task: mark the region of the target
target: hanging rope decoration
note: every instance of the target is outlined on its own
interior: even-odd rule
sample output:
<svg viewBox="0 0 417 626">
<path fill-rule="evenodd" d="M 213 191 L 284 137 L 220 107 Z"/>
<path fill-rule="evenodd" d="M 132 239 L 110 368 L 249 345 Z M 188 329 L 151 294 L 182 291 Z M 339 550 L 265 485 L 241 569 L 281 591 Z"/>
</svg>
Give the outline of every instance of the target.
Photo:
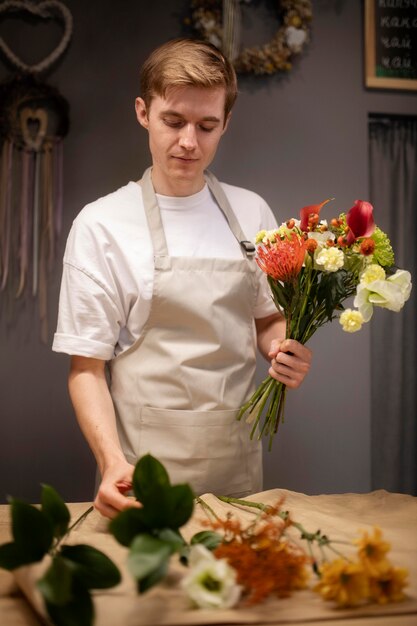
<svg viewBox="0 0 417 626">
<path fill-rule="evenodd" d="M 287 72 L 291 70 L 293 57 L 301 53 L 305 45 L 309 40 L 310 25 L 312 18 L 312 0 L 276 0 L 278 15 L 280 19 L 280 26 L 270 41 L 263 45 L 246 48 L 240 51 L 241 27 L 241 3 L 250 4 L 251 0 L 191 0 L 191 17 L 186 19 L 186 23 L 192 26 L 198 36 L 220 48 L 227 57 L 232 60 L 237 72 L 242 73 L 252 73 L 258 75 L 269 75 L 279 72 Z"/>
<path fill-rule="evenodd" d="M 0 4 L 0 15 L 25 13 L 37 19 L 48 20 L 58 20 L 63 26 L 63 34 L 57 47 L 43 60 L 33 65 L 23 62 L 0 37 L 0 50 L 17 72 L 0 85 L 0 139 L 1 143 L 0 184 L 0 282 L 1 302 L 9 304 L 27 293 L 38 298 L 42 341 L 47 341 L 47 277 L 54 264 L 56 245 L 62 224 L 63 140 L 69 129 L 69 104 L 57 89 L 40 80 L 39 75 L 51 68 L 68 46 L 72 33 L 72 16 L 66 6 L 57 0 L 46 0 L 36 4 L 27 0 L 9 0 Z"/>
</svg>

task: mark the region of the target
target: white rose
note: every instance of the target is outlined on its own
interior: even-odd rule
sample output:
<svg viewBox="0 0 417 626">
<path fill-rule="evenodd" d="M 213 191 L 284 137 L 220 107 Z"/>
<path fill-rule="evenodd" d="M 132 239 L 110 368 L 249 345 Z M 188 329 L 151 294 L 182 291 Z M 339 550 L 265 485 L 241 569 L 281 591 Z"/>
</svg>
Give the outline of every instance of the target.
<svg viewBox="0 0 417 626">
<path fill-rule="evenodd" d="M 216 559 L 212 553 L 201 544 L 197 544 L 191 547 L 189 558 L 189 571 L 182 581 L 182 586 L 187 594 L 194 604 L 201 608 L 232 608 L 238 601 L 241 594 L 241 588 L 236 582 L 236 571 L 223 559 Z"/>
<path fill-rule="evenodd" d="M 375 280 L 372 282 L 359 284 L 354 302 L 354 306 L 358 308 L 362 314 L 366 323 L 372 317 L 373 311 L 373 306 L 379 306 L 396 312 L 400 311 L 409 297 L 411 292 L 411 274 L 407 271 L 398 269 L 396 273 L 385 280 Z"/>
<path fill-rule="evenodd" d="M 404 302 L 408 300 L 410 296 L 412 287 L 411 277 L 411 273 L 405 270 L 397 270 L 395 274 L 388 277 L 387 281 L 396 285 L 400 288 L 402 293 L 404 297 Z"/>
<path fill-rule="evenodd" d="M 318 269 L 323 269 L 328 272 L 335 272 L 344 266 L 344 255 L 343 251 L 336 247 L 322 248 L 318 247 L 315 252 L 314 259 L 316 266 L 318 266 Z"/>
</svg>

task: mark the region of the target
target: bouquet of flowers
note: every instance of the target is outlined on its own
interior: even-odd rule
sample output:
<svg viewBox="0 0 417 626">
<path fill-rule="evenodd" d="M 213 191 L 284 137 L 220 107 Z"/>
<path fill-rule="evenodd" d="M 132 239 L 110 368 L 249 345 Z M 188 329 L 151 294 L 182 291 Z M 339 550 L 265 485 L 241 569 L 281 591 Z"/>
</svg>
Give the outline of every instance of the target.
<svg viewBox="0 0 417 626">
<path fill-rule="evenodd" d="M 320 210 L 331 200 L 326 200 L 320 204 L 306 206 L 300 210 L 300 220 L 291 218 L 273 231 L 260 231 L 256 237 L 258 265 L 267 275 L 273 299 L 278 309 L 286 318 L 286 337 L 305 344 L 322 324 L 335 319 L 337 311 L 342 311 L 339 319 L 344 331 L 355 332 L 372 317 L 373 306 L 380 306 L 396 312 L 400 311 L 411 292 L 411 276 L 409 272 L 394 267 L 394 253 L 387 235 L 374 224 L 372 204 L 357 200 L 347 214 L 342 213 L 328 223 L 320 218 Z M 239 421 L 246 413 L 248 422 L 253 424 L 251 439 L 259 426 L 258 437 L 269 436 L 269 450 L 284 414 L 286 386 L 268 375 L 246 404 L 242 406 L 238 415 Z M 344 309 L 343 302 L 354 294 L 353 308 Z M 262 426 L 258 425 L 265 407 L 266 411 Z"/>
</svg>

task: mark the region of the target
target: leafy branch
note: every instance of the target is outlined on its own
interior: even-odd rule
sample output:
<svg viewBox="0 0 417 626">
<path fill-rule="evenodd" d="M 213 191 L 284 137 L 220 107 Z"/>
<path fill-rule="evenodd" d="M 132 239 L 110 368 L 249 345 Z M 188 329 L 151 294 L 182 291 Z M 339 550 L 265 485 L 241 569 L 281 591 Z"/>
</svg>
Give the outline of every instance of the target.
<svg viewBox="0 0 417 626">
<path fill-rule="evenodd" d="M 63 545 L 63 541 L 73 529 L 91 513 L 93 507 L 88 508 L 70 527 L 70 512 L 65 503 L 56 491 L 50 485 L 43 485 L 41 495 L 41 507 L 39 508 L 17 499 L 10 498 L 13 541 L 0 546 L 0 567 L 10 571 L 19 567 L 39 562 L 48 554 L 52 560 L 43 577 L 36 584 L 43 598 L 47 612 L 52 622 L 58 626 L 68 626 L 74 624 L 78 626 L 90 626 L 94 620 L 94 609 L 90 591 L 94 589 L 106 589 L 117 585 L 121 579 L 120 572 L 114 564 L 104 553 L 88 545 Z"/>
</svg>

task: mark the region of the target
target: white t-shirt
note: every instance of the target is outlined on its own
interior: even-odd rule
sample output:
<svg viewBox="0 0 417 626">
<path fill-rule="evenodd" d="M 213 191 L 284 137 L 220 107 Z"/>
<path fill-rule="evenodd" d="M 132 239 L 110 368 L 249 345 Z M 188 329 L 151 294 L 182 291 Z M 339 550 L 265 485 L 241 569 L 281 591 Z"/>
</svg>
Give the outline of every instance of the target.
<svg viewBox="0 0 417 626">
<path fill-rule="evenodd" d="M 57 352 L 108 360 L 132 346 L 139 337 L 149 314 L 153 288 L 154 265 L 152 245 L 143 205 L 141 188 L 136 182 L 129 182 L 126 186 L 86 206 L 75 219 L 69 235 L 65 252 L 59 306 L 58 324 L 52 349 Z M 206 185 L 200 192 L 188 197 L 172 197 L 157 195 L 170 256 L 242 258 L 241 247 L 233 235 L 222 213 Z M 247 240 L 253 240 L 258 230 L 276 228 L 276 220 L 269 207 L 260 196 L 250 191 L 221 183 Z M 256 305 L 253 312 L 254 318 L 262 318 L 276 312 L 264 274 L 258 269 L 259 287 Z M 199 294 L 189 294 L 191 299 Z"/>
</svg>

